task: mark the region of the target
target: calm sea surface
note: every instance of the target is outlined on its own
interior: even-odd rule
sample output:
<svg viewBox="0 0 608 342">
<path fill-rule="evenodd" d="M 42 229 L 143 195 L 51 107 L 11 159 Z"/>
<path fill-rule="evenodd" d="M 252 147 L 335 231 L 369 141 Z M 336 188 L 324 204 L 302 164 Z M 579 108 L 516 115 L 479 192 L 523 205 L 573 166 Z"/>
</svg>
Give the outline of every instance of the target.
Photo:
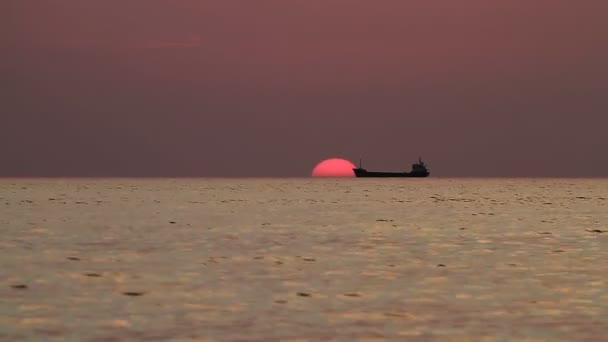
<svg viewBox="0 0 608 342">
<path fill-rule="evenodd" d="M 100 341 L 169 340 L 250 341 L 325 340 L 468 341 L 604 341 L 608 327 L 608 179 L 425 179 L 148 179 L 0 180 L 0 340 L 57 340 Z"/>
</svg>

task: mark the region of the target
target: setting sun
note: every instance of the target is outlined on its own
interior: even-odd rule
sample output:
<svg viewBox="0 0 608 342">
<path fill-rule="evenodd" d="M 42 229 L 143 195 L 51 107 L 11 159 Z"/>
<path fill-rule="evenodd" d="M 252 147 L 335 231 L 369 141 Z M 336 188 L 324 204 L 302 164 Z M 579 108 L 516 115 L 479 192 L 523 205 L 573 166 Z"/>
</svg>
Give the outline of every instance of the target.
<svg viewBox="0 0 608 342">
<path fill-rule="evenodd" d="M 312 177 L 354 177 L 353 167 L 355 169 L 355 165 L 351 162 L 345 159 L 337 158 L 332 158 L 321 161 L 317 164 L 312 171 Z"/>
</svg>

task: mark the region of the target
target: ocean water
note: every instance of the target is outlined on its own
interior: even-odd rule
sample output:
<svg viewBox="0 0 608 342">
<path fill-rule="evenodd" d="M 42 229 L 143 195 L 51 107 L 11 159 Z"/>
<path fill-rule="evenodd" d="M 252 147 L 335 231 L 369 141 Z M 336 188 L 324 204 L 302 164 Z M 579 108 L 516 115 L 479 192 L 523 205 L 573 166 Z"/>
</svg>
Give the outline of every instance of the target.
<svg viewBox="0 0 608 342">
<path fill-rule="evenodd" d="M 608 327 L 608 179 L 427 179 L 71 179 L 0 180 L 0 340 L 15 341 L 69 340 L 88 341 L 180 340 L 222 341 L 355 340 L 442 341 L 603 341 Z"/>
</svg>

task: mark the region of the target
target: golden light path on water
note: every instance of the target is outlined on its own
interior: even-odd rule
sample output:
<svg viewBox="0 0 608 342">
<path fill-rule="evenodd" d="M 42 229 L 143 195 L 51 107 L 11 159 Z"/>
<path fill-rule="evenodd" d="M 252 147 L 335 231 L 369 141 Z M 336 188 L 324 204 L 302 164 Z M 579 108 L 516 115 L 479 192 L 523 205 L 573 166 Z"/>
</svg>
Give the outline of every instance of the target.
<svg viewBox="0 0 608 342">
<path fill-rule="evenodd" d="M 289 341 L 302 340 L 479 341 L 601 341 L 608 328 L 608 179 L 417 179 L 307 178 L 297 179 L 144 179 L 0 180 L 0 340 L 41 341 L 59 339 L 82 341 L 122 340 Z"/>
</svg>

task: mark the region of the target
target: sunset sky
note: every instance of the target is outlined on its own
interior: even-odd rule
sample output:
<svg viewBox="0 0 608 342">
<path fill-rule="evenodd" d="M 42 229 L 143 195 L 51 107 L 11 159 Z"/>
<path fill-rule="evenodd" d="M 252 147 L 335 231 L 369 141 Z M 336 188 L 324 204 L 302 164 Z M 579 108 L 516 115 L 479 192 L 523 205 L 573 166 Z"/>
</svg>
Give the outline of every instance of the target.
<svg viewBox="0 0 608 342">
<path fill-rule="evenodd" d="M 98 0 L 7 0 L 0 5 L 0 176 L 309 176 L 317 161 L 340 156 L 356 163 L 361 156 L 367 169 L 404 170 L 421 155 L 436 176 L 608 176 L 608 0 L 417 1 L 389 0 L 216 0 Z"/>
</svg>

